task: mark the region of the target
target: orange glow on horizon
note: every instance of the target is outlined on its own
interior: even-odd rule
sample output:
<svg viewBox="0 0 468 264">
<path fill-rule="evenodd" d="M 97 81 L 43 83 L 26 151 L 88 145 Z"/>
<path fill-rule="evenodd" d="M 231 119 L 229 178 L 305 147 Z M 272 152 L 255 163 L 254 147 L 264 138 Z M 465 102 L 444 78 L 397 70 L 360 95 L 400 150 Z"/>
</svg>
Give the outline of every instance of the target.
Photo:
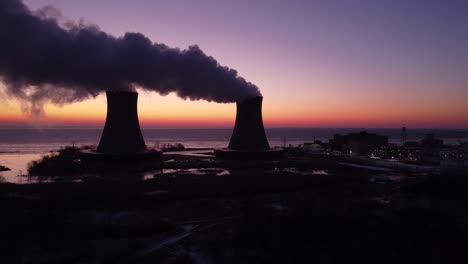
<svg viewBox="0 0 468 264">
<path fill-rule="evenodd" d="M 443 115 L 433 115 L 433 119 L 425 119 L 419 113 L 399 115 L 382 114 L 377 118 L 371 114 L 334 112 L 336 113 L 318 113 L 311 115 L 306 113 L 298 114 L 293 117 L 286 115 L 272 115 L 264 111 L 263 118 L 265 127 L 399 127 L 403 126 L 424 127 L 460 127 L 460 124 L 468 124 L 468 117 L 461 115 L 447 117 Z M 146 113 L 140 113 L 139 118 L 142 127 L 222 127 L 229 128 L 234 125 L 235 117 L 235 108 L 229 115 L 207 116 L 205 112 L 193 113 L 187 113 L 152 116 Z M 76 113 L 68 114 L 61 112 L 47 113 L 47 115 L 39 119 L 29 118 L 20 112 L 12 114 L 2 114 L 0 117 L 0 123 L 21 123 L 41 125 L 72 126 L 85 126 L 102 127 L 105 121 L 105 111 L 100 111 L 89 115 Z"/>
<path fill-rule="evenodd" d="M 301 98 L 297 98 L 297 103 L 286 102 L 264 99 L 263 110 L 263 118 L 265 127 L 396 127 L 407 126 L 433 128 L 438 127 L 457 128 L 468 127 L 468 117 L 466 109 L 456 105 L 451 108 L 447 108 L 443 105 L 436 107 L 424 107 L 420 105 L 409 104 L 395 108 L 391 102 L 375 103 L 363 106 L 352 103 L 346 104 L 334 102 L 322 103 L 313 101 L 309 104 L 302 103 Z M 172 94 L 165 97 L 146 92 L 140 92 L 138 108 L 140 124 L 144 127 L 216 127 L 231 128 L 234 124 L 236 111 L 235 104 L 220 104 L 203 101 L 185 101 Z M 106 117 L 106 101 L 105 96 L 101 95 L 93 99 L 59 107 L 49 104 L 44 107 L 45 115 L 37 119 L 29 117 L 21 111 L 20 103 L 13 101 L 1 106 L 0 124 L 33 124 L 37 126 L 83 126 L 102 127 Z"/>
</svg>

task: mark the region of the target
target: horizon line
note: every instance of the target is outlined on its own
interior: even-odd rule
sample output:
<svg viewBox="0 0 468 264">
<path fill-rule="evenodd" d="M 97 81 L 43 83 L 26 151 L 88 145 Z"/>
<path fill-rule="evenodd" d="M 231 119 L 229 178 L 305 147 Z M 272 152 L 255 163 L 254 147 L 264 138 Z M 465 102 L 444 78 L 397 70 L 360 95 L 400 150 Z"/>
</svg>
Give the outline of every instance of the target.
<svg viewBox="0 0 468 264">
<path fill-rule="evenodd" d="M 413 126 L 415 127 L 407 126 L 381 127 L 369 126 L 351 126 L 347 127 L 341 126 L 265 126 L 265 129 L 346 129 L 363 130 L 370 129 L 368 130 L 395 129 L 401 129 L 404 127 L 408 130 L 408 129 L 429 130 L 468 130 L 468 127 L 443 127 L 441 126 L 431 127 Z M 91 125 L 49 125 L 40 125 L 36 126 L 32 125 L 4 125 L 0 124 L 0 129 L 103 129 L 103 126 Z M 209 129 L 233 129 L 233 126 L 154 126 L 140 125 L 141 129 L 185 129 L 189 130 L 190 129 L 200 130 Z"/>
</svg>

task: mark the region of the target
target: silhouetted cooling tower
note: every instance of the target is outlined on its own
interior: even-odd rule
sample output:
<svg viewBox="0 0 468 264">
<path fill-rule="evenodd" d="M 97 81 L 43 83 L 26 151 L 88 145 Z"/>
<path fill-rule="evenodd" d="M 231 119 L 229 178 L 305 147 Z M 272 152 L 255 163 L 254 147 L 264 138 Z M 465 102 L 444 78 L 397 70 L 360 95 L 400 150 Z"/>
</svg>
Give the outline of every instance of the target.
<svg viewBox="0 0 468 264">
<path fill-rule="evenodd" d="M 281 158 L 283 154 L 283 150 L 274 149 L 270 149 L 263 124 L 262 115 L 262 105 L 263 97 L 258 96 L 256 97 L 246 99 L 237 103 L 237 108 L 235 125 L 233 131 L 228 148 L 226 149 L 215 150 L 214 153 L 216 157 L 221 159 L 244 160 L 275 159 Z"/>
<path fill-rule="evenodd" d="M 247 99 L 241 102 L 237 102 L 237 109 L 235 125 L 228 148 L 234 150 L 266 150 L 270 149 L 263 125 L 262 114 L 262 103 L 263 97 L 258 96 L 250 99 Z"/>
<path fill-rule="evenodd" d="M 137 105 L 138 93 L 134 92 L 110 92 L 106 92 L 107 98 L 107 115 L 105 125 L 97 151 L 103 153 L 128 153 L 143 152 L 147 150 L 141 131 L 138 118 L 137 109 Z"/>
<path fill-rule="evenodd" d="M 105 125 L 98 147 L 95 151 L 84 151 L 80 152 L 80 159 L 86 171 L 114 172 L 129 171 L 139 171 L 154 168 L 162 153 L 155 150 L 147 150 L 141 131 L 138 118 L 137 105 L 138 93 L 118 91 L 110 92 L 106 92 L 107 98 L 107 113 Z"/>
</svg>

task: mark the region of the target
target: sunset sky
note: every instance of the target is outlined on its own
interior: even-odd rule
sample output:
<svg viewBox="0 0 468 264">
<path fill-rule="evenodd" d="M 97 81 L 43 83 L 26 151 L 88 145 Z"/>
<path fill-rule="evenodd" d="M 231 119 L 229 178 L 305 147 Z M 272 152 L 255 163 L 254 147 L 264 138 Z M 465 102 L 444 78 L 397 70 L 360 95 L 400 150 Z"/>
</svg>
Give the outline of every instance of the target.
<svg viewBox="0 0 468 264">
<path fill-rule="evenodd" d="M 82 19 L 115 36 L 121 36 L 126 32 L 140 32 L 155 42 L 183 49 L 196 43 L 207 54 L 214 57 L 220 64 L 236 69 L 241 76 L 259 87 L 264 97 L 263 116 L 266 127 L 427 127 L 468 128 L 468 1 L 403 0 L 383 1 L 366 0 L 280 1 L 275 0 L 263 1 L 169 0 L 165 1 L 137 0 L 24 0 L 33 11 L 45 5 L 52 5 L 60 9 L 64 17 L 74 20 Z M 156 93 L 141 91 L 139 97 L 139 117 L 143 126 L 160 127 L 232 127 L 235 116 L 235 104 L 220 104 L 201 101 L 185 101 L 174 95 L 162 96 Z M 45 114 L 38 119 L 24 113 L 19 102 L 6 94 L 0 83 L 0 126 L 27 124 L 50 126 L 102 126 L 106 112 L 106 101 L 103 95 L 80 102 L 61 106 L 45 105 Z"/>
</svg>

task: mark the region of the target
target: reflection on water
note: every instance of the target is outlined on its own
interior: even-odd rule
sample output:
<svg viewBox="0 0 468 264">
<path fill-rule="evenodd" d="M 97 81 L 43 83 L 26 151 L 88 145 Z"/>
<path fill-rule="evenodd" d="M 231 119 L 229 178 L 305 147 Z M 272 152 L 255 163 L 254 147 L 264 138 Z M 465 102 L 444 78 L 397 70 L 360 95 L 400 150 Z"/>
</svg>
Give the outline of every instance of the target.
<svg viewBox="0 0 468 264">
<path fill-rule="evenodd" d="M 382 184 L 390 182 L 396 183 L 408 180 L 408 177 L 402 175 L 384 174 L 378 174 L 376 175 L 372 175 L 369 179 L 370 182 L 375 183 L 382 183 Z"/>
<path fill-rule="evenodd" d="M 190 168 L 188 169 L 162 169 L 139 173 L 105 173 L 95 174 L 87 173 L 80 176 L 71 176 L 61 177 L 57 176 L 51 177 L 47 177 L 27 176 L 26 173 L 21 170 L 16 170 L 16 173 L 12 171 L 8 172 L 6 176 L 1 174 L 6 172 L 0 173 L 0 182 L 9 182 L 22 184 L 35 183 L 66 182 L 77 182 L 97 180 L 152 180 L 164 176 L 171 176 L 175 177 L 179 175 L 184 175 L 199 176 L 203 175 L 224 176 L 229 176 L 233 174 L 230 169 L 218 168 Z M 285 169 L 273 170 L 261 170 L 264 172 L 276 172 L 280 171 L 298 175 L 330 175 L 326 170 L 302 170 L 295 168 L 283 168 Z M 240 173 L 242 170 L 237 169 L 235 173 Z"/>
<path fill-rule="evenodd" d="M 24 177 L 27 173 L 27 166 L 32 160 L 36 160 L 40 158 L 43 154 L 18 154 L 12 153 L 14 154 L 0 154 L 0 164 L 7 167 L 11 169 L 10 171 L 6 171 L 0 172 L 0 176 L 7 182 L 16 183 L 31 183 L 29 177 Z"/>
<path fill-rule="evenodd" d="M 242 170 L 236 169 L 234 172 L 228 169 L 220 168 L 197 168 L 175 169 L 164 169 L 154 170 L 142 173 L 127 173 L 85 174 L 77 176 L 57 177 L 37 177 L 27 176 L 27 164 L 34 160 L 40 159 L 43 154 L 18 154 L 11 153 L 9 154 L 0 154 L 0 164 L 12 169 L 9 171 L 0 172 L 0 182 L 8 182 L 22 184 L 57 182 L 77 182 L 97 180 L 151 180 L 163 176 L 193 175 L 194 176 L 204 175 L 225 176 L 242 173 Z M 273 170 L 265 169 L 259 169 L 263 172 L 269 173 L 284 172 L 295 175 L 329 175 L 329 171 L 323 170 L 288 168 L 282 168 Z M 195 151 L 188 151 L 181 154 L 184 155 L 193 155 Z M 176 160 L 167 160 L 166 164 L 174 163 Z"/>
<path fill-rule="evenodd" d="M 42 183 L 63 182 L 83 182 L 83 176 L 72 176 L 74 177 L 68 176 L 63 177 L 61 176 L 52 176 L 48 177 L 40 176 L 33 176 L 24 175 L 20 176 L 17 177 L 21 178 L 24 178 L 22 183 L 24 184 L 31 183 Z"/>
<path fill-rule="evenodd" d="M 218 176 L 227 176 L 232 175 L 230 171 L 226 169 L 216 168 L 191 168 L 189 169 L 164 169 L 148 172 L 143 175 L 143 179 L 146 180 L 154 179 L 161 176 L 174 175 L 206 175 L 208 174 Z"/>
<path fill-rule="evenodd" d="M 295 174 L 304 175 L 329 175 L 329 173 L 325 170 L 315 170 L 313 169 L 303 170 L 296 168 L 285 168 L 281 170 L 283 171 Z"/>
</svg>

